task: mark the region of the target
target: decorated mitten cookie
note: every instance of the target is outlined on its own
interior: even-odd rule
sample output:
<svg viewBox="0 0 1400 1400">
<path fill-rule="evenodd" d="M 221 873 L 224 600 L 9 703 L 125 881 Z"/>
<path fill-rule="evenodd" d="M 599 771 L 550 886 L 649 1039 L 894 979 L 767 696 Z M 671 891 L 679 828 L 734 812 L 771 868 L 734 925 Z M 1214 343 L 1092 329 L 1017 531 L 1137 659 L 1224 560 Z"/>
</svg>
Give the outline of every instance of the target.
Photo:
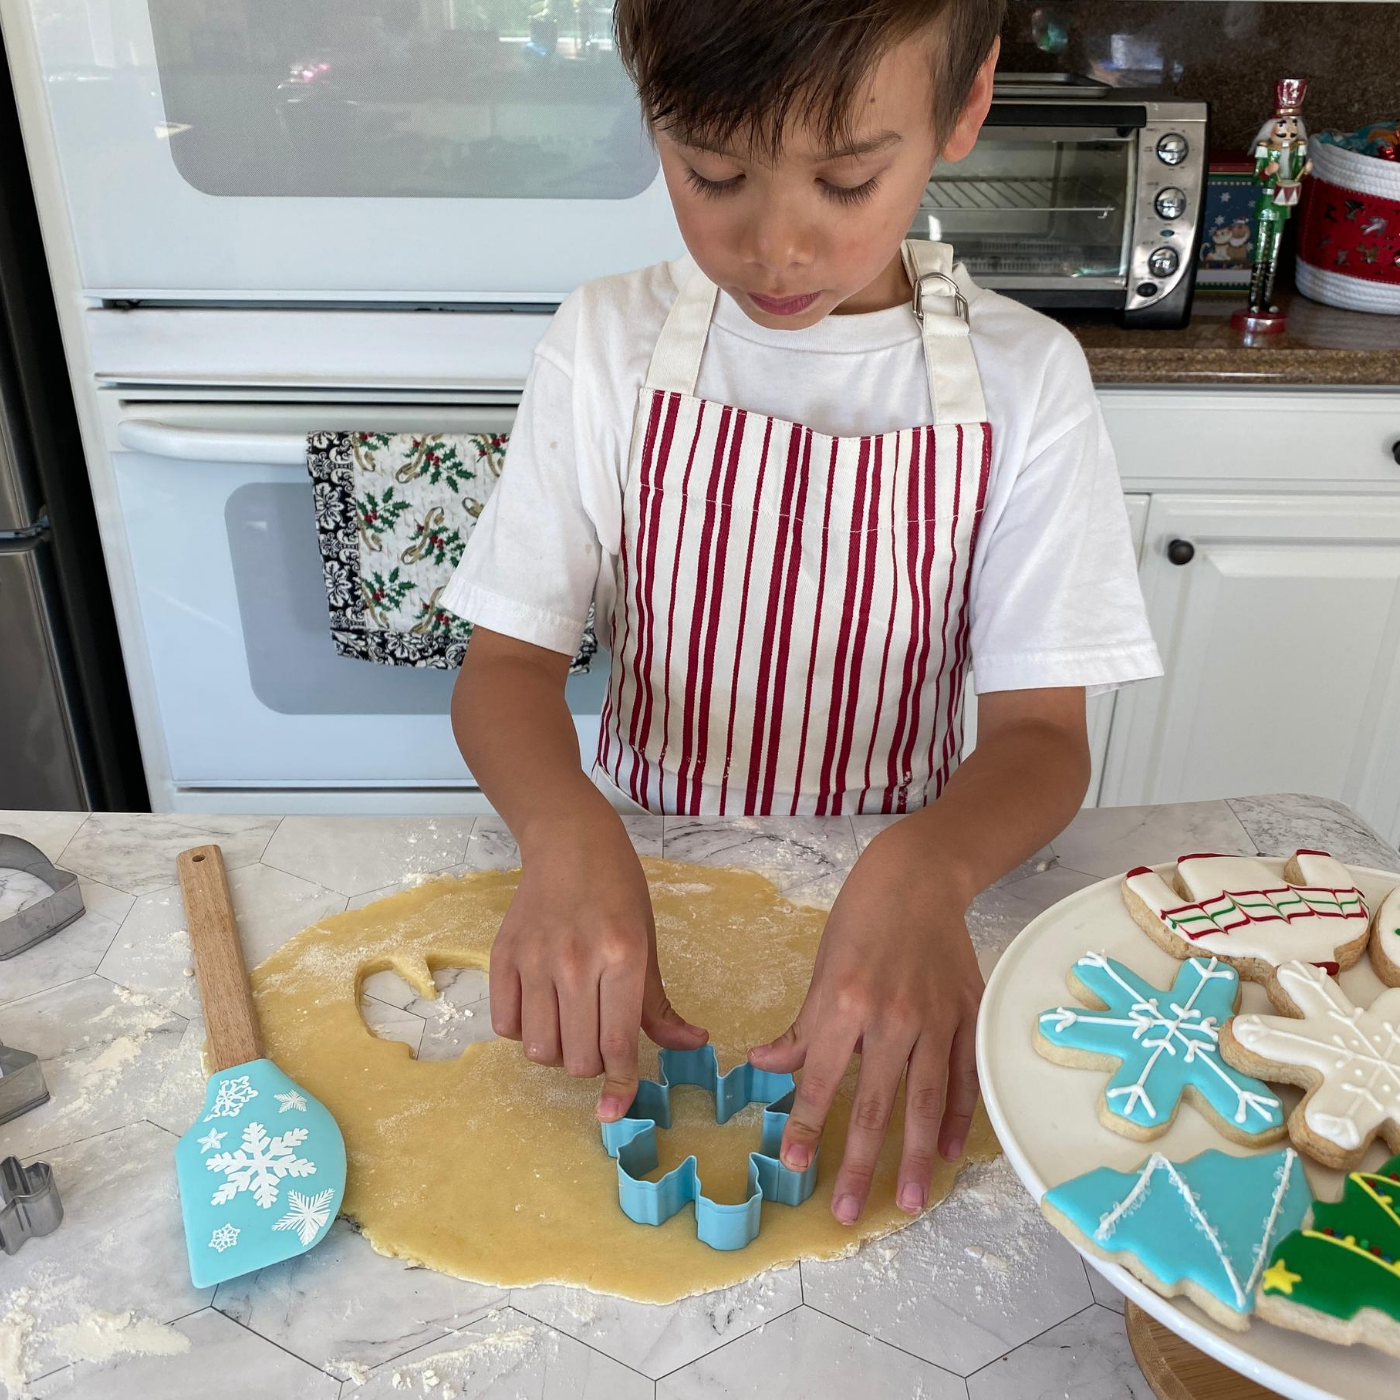
<svg viewBox="0 0 1400 1400">
<path fill-rule="evenodd" d="M 1366 1009 L 1355 1007 L 1333 978 L 1316 966 L 1294 961 L 1277 970 L 1277 986 L 1285 1016 L 1248 1014 L 1235 1017 L 1222 1031 L 1222 1050 L 1228 1062 L 1242 1071 L 1273 1081 L 1303 1085 L 1308 1091 L 1287 1121 L 1293 1143 L 1327 1165 L 1346 1172 L 1357 1168 L 1374 1137 L 1383 1136 L 1393 1151 L 1400 1151 L 1400 988 L 1388 989 Z"/>
<path fill-rule="evenodd" d="M 1123 1266 L 1163 1296 L 1187 1295 L 1221 1324 L 1240 1331 L 1247 1327 L 1257 1284 L 1276 1240 L 1302 1224 L 1311 1197 L 1297 1153 L 1290 1148 L 1240 1157 L 1214 1148 L 1178 1164 L 1155 1152 L 1135 1171 L 1121 1172 L 1102 1166 L 1047 1191 L 1040 1205 L 1046 1218 L 1082 1250 Z"/>
<path fill-rule="evenodd" d="M 1370 935 L 1370 959 L 1373 968 L 1382 981 L 1391 986 L 1400 986 L 1400 883 L 1377 908 Z"/>
<path fill-rule="evenodd" d="M 1279 1243 L 1261 1280 L 1256 1306 L 1259 1315 L 1274 1323 L 1343 1344 L 1363 1342 L 1400 1358 L 1400 1159 L 1398 1155 L 1375 1173 L 1351 1173 L 1338 1203 L 1315 1202 L 1311 1227 L 1287 1234 Z"/>
<path fill-rule="evenodd" d="M 1165 951 L 1176 957 L 1215 956 L 1235 967 L 1242 977 L 1262 982 L 1274 1000 L 1273 973 L 1279 965 L 1296 959 L 1335 971 L 1353 965 L 1361 956 L 1368 935 L 1370 912 L 1347 867 L 1326 853 L 1301 849 L 1286 863 L 1282 879 L 1261 862 L 1249 857 L 1202 854 L 1182 856 L 1177 859 L 1174 886 L 1146 866 L 1129 871 L 1123 881 L 1124 902 L 1135 920 Z"/>
<path fill-rule="evenodd" d="M 1067 981 L 1074 994 L 1097 1009 L 1058 1006 L 1039 1015 L 1035 1046 L 1044 1057 L 1065 1065 L 1116 1070 L 1099 1099 L 1099 1119 L 1111 1129 L 1143 1141 L 1162 1135 L 1172 1124 L 1183 1096 L 1191 1099 L 1224 1135 L 1240 1143 L 1257 1145 L 1279 1140 L 1285 1133 L 1283 1109 L 1278 1097 L 1264 1084 L 1225 1064 L 1219 1050 L 1220 1027 L 1237 1009 L 1240 983 L 1235 970 L 1216 959 L 1189 959 L 1181 965 L 1170 989 L 1157 988 L 1103 953 L 1087 953 L 1074 964 Z"/>
</svg>

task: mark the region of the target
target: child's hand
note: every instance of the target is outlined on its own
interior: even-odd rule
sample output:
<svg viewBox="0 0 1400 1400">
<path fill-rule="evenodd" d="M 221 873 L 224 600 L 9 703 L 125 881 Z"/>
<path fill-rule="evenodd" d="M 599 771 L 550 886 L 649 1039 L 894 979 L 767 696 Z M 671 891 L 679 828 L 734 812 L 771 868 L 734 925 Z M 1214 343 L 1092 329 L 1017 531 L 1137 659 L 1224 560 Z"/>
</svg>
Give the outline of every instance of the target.
<svg viewBox="0 0 1400 1400">
<path fill-rule="evenodd" d="M 925 1206 L 936 1150 L 949 1160 L 960 1156 L 978 1094 L 974 1047 L 975 1024 L 983 983 L 964 920 L 964 903 L 941 875 L 927 843 L 900 823 L 883 831 L 861 855 L 835 902 L 820 945 L 809 991 L 794 1023 L 779 1039 L 751 1050 L 749 1060 L 760 1068 L 784 1073 L 804 1069 L 781 1147 L 782 1161 L 800 1171 L 809 1163 L 854 1052 L 862 1056 L 843 1159 L 833 1187 L 833 1214 L 844 1223 L 853 1223 L 864 1206 L 902 1076 L 906 1073 L 904 1137 L 896 1197 L 900 1208 L 915 1214 Z"/>
<path fill-rule="evenodd" d="M 652 909 L 643 870 L 621 822 L 610 814 L 596 822 L 567 824 L 568 829 L 542 834 L 534 841 L 535 858 L 526 855 L 521 882 L 492 947 L 489 976 L 492 1026 L 499 1036 L 522 1041 L 525 1055 L 537 1064 L 562 1065 L 575 1077 L 605 1076 L 597 1112 L 603 1122 L 623 1116 L 638 1090 L 638 1028 L 660 1046 L 687 1050 L 705 1043 L 707 1032 L 684 1021 L 669 1004 L 659 972 Z"/>
</svg>

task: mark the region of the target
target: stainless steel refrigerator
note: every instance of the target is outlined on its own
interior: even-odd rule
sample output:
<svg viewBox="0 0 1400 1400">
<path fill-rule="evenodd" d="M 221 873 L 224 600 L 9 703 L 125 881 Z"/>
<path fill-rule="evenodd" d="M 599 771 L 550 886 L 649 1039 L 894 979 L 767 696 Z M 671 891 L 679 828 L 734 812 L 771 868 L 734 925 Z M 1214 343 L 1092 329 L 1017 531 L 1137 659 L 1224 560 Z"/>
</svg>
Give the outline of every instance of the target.
<svg viewBox="0 0 1400 1400">
<path fill-rule="evenodd" d="M 149 805 L 83 455 L 6 63 L 0 48 L 0 808 L 142 810 Z"/>
</svg>

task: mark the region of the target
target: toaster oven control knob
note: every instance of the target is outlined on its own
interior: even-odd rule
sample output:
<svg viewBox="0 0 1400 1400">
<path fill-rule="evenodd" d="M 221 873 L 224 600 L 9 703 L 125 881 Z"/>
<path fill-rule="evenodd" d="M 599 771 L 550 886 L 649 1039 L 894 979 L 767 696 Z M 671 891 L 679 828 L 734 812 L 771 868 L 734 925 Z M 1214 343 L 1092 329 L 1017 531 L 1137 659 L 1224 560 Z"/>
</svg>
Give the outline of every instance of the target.
<svg viewBox="0 0 1400 1400">
<path fill-rule="evenodd" d="M 1186 209 L 1187 199 L 1184 191 L 1176 187 L 1166 187 L 1157 194 L 1154 204 L 1155 209 L 1159 216 L 1165 220 L 1174 220 L 1182 216 Z"/>
<path fill-rule="evenodd" d="M 1156 151 L 1159 160 L 1170 167 L 1180 165 L 1187 157 L 1189 150 L 1187 139 L 1180 133 L 1172 132 L 1163 135 L 1157 142 Z"/>
<path fill-rule="evenodd" d="M 1179 264 L 1179 255 L 1175 249 L 1163 246 L 1153 250 L 1149 255 L 1147 261 L 1149 269 L 1153 276 L 1162 279 L 1168 278 L 1176 271 Z"/>
</svg>

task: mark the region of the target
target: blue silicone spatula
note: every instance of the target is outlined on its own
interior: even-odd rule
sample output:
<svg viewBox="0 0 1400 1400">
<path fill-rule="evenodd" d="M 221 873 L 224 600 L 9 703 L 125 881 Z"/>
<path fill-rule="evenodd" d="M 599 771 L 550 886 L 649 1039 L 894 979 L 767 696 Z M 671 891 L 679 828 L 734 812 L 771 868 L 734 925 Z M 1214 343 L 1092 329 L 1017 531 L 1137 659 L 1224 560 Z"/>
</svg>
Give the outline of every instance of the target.
<svg viewBox="0 0 1400 1400">
<path fill-rule="evenodd" d="M 343 1137 L 330 1111 L 261 1054 L 257 1019 L 248 984 L 221 849 L 215 844 L 184 851 L 177 862 L 207 1034 L 207 1054 L 212 1070 L 201 1115 L 176 1145 L 176 1165 L 192 1282 L 205 1288 L 306 1252 L 326 1235 L 342 1201 L 347 1173 Z"/>
</svg>

